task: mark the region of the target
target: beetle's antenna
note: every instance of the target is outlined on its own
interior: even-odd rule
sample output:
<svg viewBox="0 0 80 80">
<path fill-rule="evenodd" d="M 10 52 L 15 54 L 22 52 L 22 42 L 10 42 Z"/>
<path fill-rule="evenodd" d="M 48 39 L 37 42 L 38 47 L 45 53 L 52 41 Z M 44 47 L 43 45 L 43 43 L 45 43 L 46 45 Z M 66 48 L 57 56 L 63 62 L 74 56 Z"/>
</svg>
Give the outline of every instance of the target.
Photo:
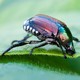
<svg viewBox="0 0 80 80">
<path fill-rule="evenodd" d="M 80 42 L 80 40 L 78 38 L 74 37 L 73 36 L 73 40 L 77 42 Z"/>
</svg>

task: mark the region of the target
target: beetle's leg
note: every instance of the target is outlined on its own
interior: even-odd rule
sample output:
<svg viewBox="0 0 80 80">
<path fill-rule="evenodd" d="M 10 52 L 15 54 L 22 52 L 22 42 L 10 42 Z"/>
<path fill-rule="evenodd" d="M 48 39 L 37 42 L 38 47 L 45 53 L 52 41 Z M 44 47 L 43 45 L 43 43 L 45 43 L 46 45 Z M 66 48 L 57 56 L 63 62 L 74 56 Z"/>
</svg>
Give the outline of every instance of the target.
<svg viewBox="0 0 80 80">
<path fill-rule="evenodd" d="M 32 35 L 28 33 L 22 40 L 16 40 L 12 41 L 11 45 L 12 43 L 12 45 L 17 42 L 18 43 L 22 43 L 32 36 Z"/>
<path fill-rule="evenodd" d="M 29 33 L 20 41 L 25 41 L 33 35 Z"/>
<path fill-rule="evenodd" d="M 2 56 L 13 48 L 16 47 L 25 45 L 27 43 L 17 43 L 12 45 L 11 46 L 1 54 L 3 55 Z"/>
<path fill-rule="evenodd" d="M 73 40 L 77 42 L 80 42 L 80 40 L 78 38 L 74 37 L 73 36 Z"/>
<path fill-rule="evenodd" d="M 31 49 L 30 54 L 31 55 L 34 49 L 44 46 L 48 44 L 51 44 L 52 42 L 53 44 L 58 45 L 55 43 L 53 43 L 54 41 L 53 39 L 47 38 L 46 40 L 42 42 L 41 40 L 42 43 L 36 46 Z"/>
<path fill-rule="evenodd" d="M 25 41 L 27 42 L 23 41 L 19 41 L 21 42 L 18 42 L 14 44 L 13 44 L 6 50 L 2 53 L 2 56 L 7 52 L 11 50 L 13 48 L 25 45 L 27 44 L 31 44 L 40 43 L 42 41 Z"/>
<path fill-rule="evenodd" d="M 67 58 L 65 51 L 63 49 L 60 39 L 58 39 L 59 45 L 59 46 L 61 49 L 65 59 Z"/>
<path fill-rule="evenodd" d="M 32 36 L 28 33 L 22 40 L 16 40 L 12 41 L 11 46 L 6 50 L 2 53 L 2 56 L 7 52 L 11 50 L 12 48 L 25 45 L 26 44 L 28 44 L 24 42 L 30 37 Z"/>
<path fill-rule="evenodd" d="M 30 54 L 31 55 L 34 49 L 44 46 L 48 43 L 46 41 L 36 46 L 31 49 Z"/>
<path fill-rule="evenodd" d="M 60 47 L 64 56 L 65 60 L 67 58 L 66 53 L 64 51 L 62 46 L 60 44 Z"/>
</svg>

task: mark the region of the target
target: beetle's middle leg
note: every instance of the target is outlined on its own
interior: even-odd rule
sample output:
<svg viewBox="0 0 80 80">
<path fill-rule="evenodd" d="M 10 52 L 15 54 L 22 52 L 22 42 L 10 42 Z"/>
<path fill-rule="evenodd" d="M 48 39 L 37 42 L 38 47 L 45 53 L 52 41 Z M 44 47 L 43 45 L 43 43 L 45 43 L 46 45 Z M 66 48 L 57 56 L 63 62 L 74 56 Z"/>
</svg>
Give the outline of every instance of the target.
<svg viewBox="0 0 80 80">
<path fill-rule="evenodd" d="M 44 46 L 47 44 L 49 44 L 45 41 L 40 44 L 32 48 L 30 52 L 30 56 L 32 54 L 34 49 Z"/>
<path fill-rule="evenodd" d="M 31 55 L 34 49 L 44 46 L 48 44 L 50 44 L 55 40 L 51 38 L 52 39 L 48 38 L 44 41 L 41 41 L 42 43 L 36 46 L 31 49 L 30 54 Z M 54 45 L 55 45 L 55 44 L 54 43 Z"/>
</svg>

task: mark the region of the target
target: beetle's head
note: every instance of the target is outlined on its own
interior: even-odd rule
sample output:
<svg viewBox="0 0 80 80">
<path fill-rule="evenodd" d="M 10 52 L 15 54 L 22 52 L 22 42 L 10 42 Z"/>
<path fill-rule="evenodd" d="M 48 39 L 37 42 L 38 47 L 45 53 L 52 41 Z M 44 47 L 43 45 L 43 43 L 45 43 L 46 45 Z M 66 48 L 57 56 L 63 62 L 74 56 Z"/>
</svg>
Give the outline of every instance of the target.
<svg viewBox="0 0 80 80">
<path fill-rule="evenodd" d="M 75 55 L 75 51 L 72 41 L 71 42 L 65 33 L 64 34 L 60 33 L 62 34 L 59 34 L 59 37 L 62 42 L 62 44 L 66 50 L 66 53 L 72 56 L 74 53 Z"/>
<path fill-rule="evenodd" d="M 71 48 L 69 48 L 65 51 L 71 56 L 73 56 L 75 54 L 75 50 L 70 47 Z"/>
<path fill-rule="evenodd" d="M 66 52 L 67 54 L 71 56 L 73 56 L 75 54 L 75 50 L 72 44 L 72 42 L 68 42 L 65 44 Z"/>
</svg>

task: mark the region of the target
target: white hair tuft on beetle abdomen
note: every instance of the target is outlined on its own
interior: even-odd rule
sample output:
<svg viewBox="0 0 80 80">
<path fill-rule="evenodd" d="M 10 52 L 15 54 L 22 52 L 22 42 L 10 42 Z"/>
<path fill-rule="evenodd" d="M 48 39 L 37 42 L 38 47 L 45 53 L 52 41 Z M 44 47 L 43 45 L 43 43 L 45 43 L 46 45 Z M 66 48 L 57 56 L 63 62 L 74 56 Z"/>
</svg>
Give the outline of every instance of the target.
<svg viewBox="0 0 80 80">
<path fill-rule="evenodd" d="M 24 30 L 28 31 L 34 34 L 38 34 L 39 32 L 33 28 L 28 25 L 29 26 L 23 26 Z"/>
</svg>

